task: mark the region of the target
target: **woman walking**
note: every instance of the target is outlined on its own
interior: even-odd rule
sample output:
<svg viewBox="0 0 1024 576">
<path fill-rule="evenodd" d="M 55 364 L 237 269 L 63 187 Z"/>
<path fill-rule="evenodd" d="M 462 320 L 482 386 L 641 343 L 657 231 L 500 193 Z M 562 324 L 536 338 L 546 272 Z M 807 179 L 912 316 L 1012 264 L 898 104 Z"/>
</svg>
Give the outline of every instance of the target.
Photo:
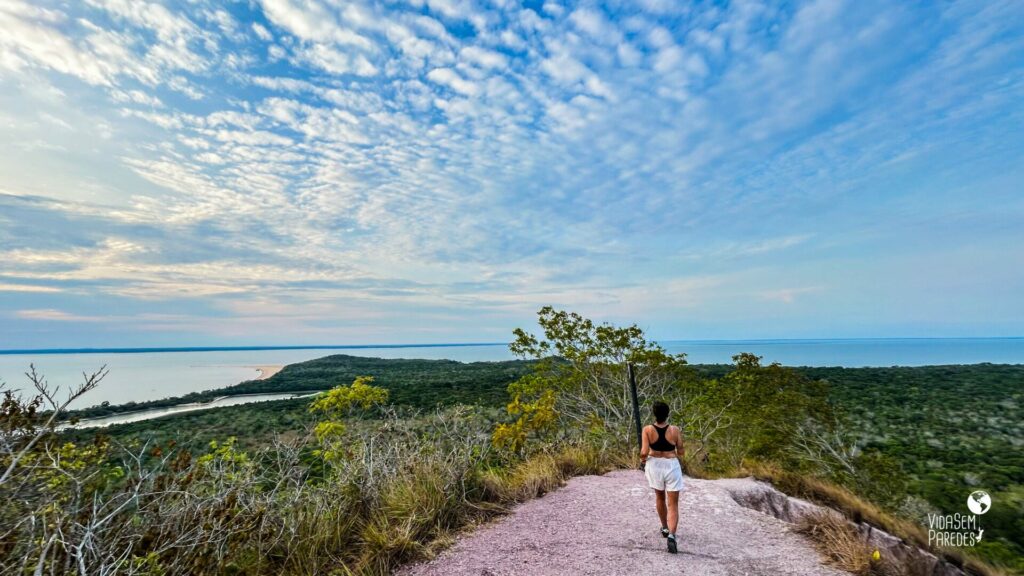
<svg viewBox="0 0 1024 576">
<path fill-rule="evenodd" d="M 656 507 L 661 523 L 661 535 L 667 539 L 668 552 L 677 553 L 676 533 L 678 521 L 678 496 L 683 487 L 683 478 L 679 458 L 685 455 L 679 428 L 668 424 L 669 406 L 663 402 L 657 402 L 652 406 L 656 424 L 645 426 L 642 432 L 641 465 L 650 486 L 656 492 Z"/>
</svg>

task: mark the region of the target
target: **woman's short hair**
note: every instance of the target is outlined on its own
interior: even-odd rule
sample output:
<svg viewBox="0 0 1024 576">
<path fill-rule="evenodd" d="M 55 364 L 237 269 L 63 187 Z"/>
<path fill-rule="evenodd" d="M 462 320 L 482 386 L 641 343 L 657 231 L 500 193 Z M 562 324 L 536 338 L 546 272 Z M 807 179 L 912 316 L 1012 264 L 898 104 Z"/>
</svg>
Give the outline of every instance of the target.
<svg viewBox="0 0 1024 576">
<path fill-rule="evenodd" d="M 669 412 L 669 407 L 665 402 L 658 401 L 653 404 L 652 410 L 658 424 L 664 422 L 668 418 Z"/>
</svg>

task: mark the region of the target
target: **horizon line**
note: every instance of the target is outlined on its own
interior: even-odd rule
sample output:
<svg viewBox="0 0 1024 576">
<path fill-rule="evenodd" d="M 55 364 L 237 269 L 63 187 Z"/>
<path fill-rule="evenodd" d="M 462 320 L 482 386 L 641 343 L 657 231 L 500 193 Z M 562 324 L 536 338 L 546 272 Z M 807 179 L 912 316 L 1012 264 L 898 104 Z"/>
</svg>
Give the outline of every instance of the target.
<svg viewBox="0 0 1024 576">
<path fill-rule="evenodd" d="M 106 348 L 63 348 L 41 349 L 0 349 L 0 355 L 33 354 L 92 353 L 139 353 L 162 352 L 193 352 L 238 351 L 285 350 L 348 349 L 411 348 L 488 346 L 508 345 L 503 342 L 471 342 L 467 343 L 376 344 L 356 345 L 264 345 L 242 346 L 206 346 L 184 347 L 151 347 L 129 348 L 118 347 Z"/>
<path fill-rule="evenodd" d="M 23 349 L 0 349 L 0 355 L 45 354 L 141 353 L 163 353 L 241 351 L 360 349 L 387 349 L 488 346 L 507 346 L 508 342 L 458 342 L 452 343 L 369 344 L 321 345 L 283 345 L 163 347 L 57 348 Z M 727 339 L 679 339 L 651 340 L 654 344 L 675 343 L 761 343 L 806 342 L 868 341 L 901 340 L 1001 340 L 1024 339 L 1024 336 L 953 336 L 951 337 L 879 337 L 793 338 Z"/>
</svg>

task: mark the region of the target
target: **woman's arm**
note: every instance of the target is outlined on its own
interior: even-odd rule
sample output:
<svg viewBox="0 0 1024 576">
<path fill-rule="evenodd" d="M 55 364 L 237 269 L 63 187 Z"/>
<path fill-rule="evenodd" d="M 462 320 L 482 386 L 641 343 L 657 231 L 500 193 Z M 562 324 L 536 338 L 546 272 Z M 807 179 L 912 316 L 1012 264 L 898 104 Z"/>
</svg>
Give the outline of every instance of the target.
<svg viewBox="0 0 1024 576">
<path fill-rule="evenodd" d="M 676 440 L 675 444 L 676 448 L 676 453 L 677 457 L 681 458 L 685 457 L 685 449 L 682 437 L 681 428 L 676 427 Z"/>
</svg>

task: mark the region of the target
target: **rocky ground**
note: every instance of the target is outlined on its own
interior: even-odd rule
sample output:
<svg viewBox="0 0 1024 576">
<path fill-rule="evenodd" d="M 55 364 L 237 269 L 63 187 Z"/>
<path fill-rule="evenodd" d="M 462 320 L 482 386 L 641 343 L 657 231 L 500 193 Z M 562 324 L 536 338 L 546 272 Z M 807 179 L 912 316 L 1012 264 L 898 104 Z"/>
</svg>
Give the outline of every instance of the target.
<svg viewBox="0 0 1024 576">
<path fill-rule="evenodd" d="M 679 554 L 668 554 L 654 507 L 654 497 L 640 471 L 617 471 L 601 476 L 585 476 L 572 479 L 563 488 L 517 507 L 512 513 L 465 536 L 431 562 L 409 566 L 398 572 L 407 576 L 437 575 L 441 576 L 527 574 L 550 575 L 675 575 L 840 575 L 845 573 L 823 565 L 822 558 L 807 539 L 791 531 L 791 525 L 772 516 L 740 505 L 732 494 L 760 486 L 752 480 L 707 481 L 688 478 L 680 500 Z"/>
</svg>

